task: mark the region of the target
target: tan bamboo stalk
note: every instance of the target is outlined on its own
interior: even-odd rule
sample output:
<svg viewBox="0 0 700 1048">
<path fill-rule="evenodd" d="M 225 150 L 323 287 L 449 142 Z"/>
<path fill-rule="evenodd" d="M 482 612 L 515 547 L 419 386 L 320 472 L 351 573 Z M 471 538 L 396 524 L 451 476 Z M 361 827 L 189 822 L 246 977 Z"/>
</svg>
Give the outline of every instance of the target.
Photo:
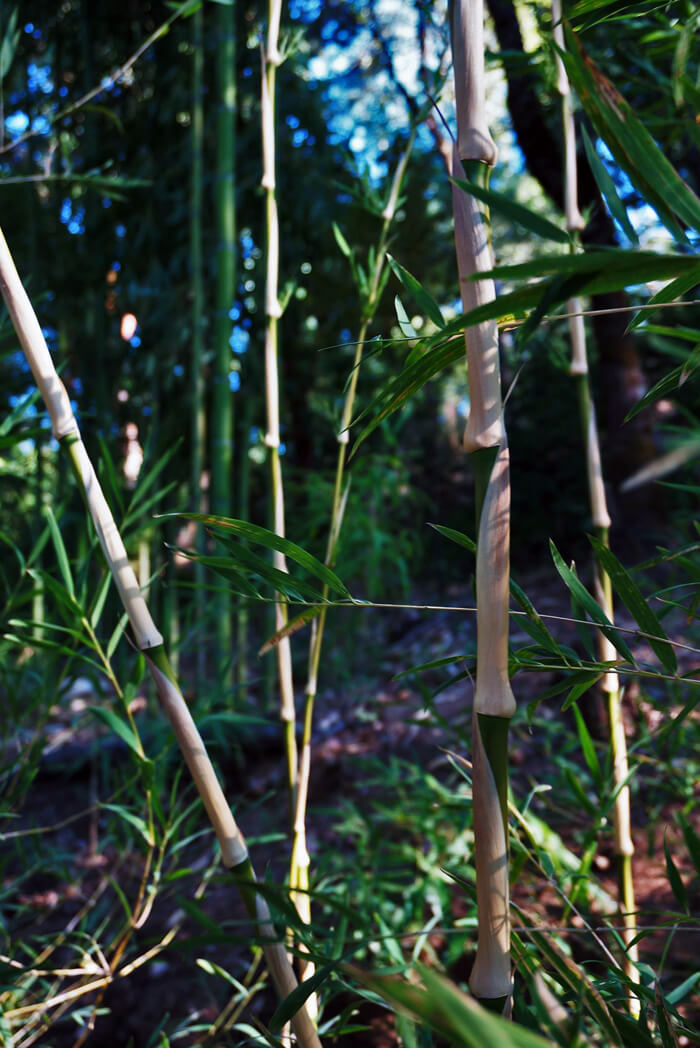
<svg viewBox="0 0 700 1048">
<path fill-rule="evenodd" d="M 366 301 L 363 305 L 363 317 L 358 334 L 352 370 L 345 397 L 340 425 L 337 433 L 338 451 L 328 539 L 324 564 L 331 569 L 334 565 L 336 548 L 341 529 L 348 488 L 343 486 L 350 427 L 353 416 L 358 378 L 369 327 L 377 307 L 382 276 L 386 260 L 387 244 L 409 158 L 415 141 L 415 127 L 412 126 L 408 141 L 394 172 L 387 203 L 382 214 L 382 224 L 377 245 L 376 260 Z M 311 766 L 311 741 L 314 711 L 327 609 L 325 605 L 312 623 L 308 659 L 308 674 L 306 686 L 302 741 L 297 784 L 297 799 L 293 830 L 293 843 L 290 870 L 290 884 L 298 914 L 307 925 L 311 921 L 310 898 L 308 893 L 310 860 L 306 838 L 306 816 Z M 313 973 L 313 966 L 309 961 L 302 972 L 302 978 L 310 978 Z M 324 585 L 322 595 L 324 600 L 328 598 L 328 587 Z"/>
<path fill-rule="evenodd" d="M 265 374 L 267 428 L 265 439 L 269 452 L 274 532 L 281 536 L 285 535 L 284 493 L 280 457 L 278 354 L 278 322 L 282 312 L 278 297 L 279 261 L 279 225 L 276 192 L 276 168 L 275 145 L 276 121 L 276 72 L 283 59 L 279 49 L 279 33 L 282 0 L 269 0 L 267 36 L 263 54 L 264 63 L 261 104 L 263 163 L 262 186 L 265 192 L 266 211 Z M 291 824 L 293 824 L 296 805 L 297 765 L 296 725 L 290 640 L 286 636 L 277 646 L 278 671 L 280 690 L 280 716 L 284 726 Z M 275 628 L 280 631 L 288 622 L 287 606 L 279 601 L 275 607 Z M 278 570 L 287 571 L 284 554 L 275 550 L 273 561 Z"/>
<path fill-rule="evenodd" d="M 507 801 L 508 783 L 507 756 L 509 722 L 516 708 L 508 674 L 508 630 L 510 506 L 509 454 L 502 407 L 497 322 L 491 321 L 472 326 L 465 333 L 471 404 L 464 445 L 473 458 L 476 484 L 477 522 L 477 661 L 473 724 L 473 798 L 478 924 L 478 948 L 469 984 L 473 994 L 485 1005 L 497 1011 L 508 1012 L 511 992 Z M 458 134 L 453 172 L 485 186 L 498 154 L 486 123 L 484 89 L 483 0 L 453 0 L 450 13 Z M 453 185 L 455 236 L 462 302 L 465 312 L 496 298 L 493 280 L 470 280 L 473 275 L 493 268 L 488 208 Z"/>
<path fill-rule="evenodd" d="M 632 863 L 634 848 L 631 832 L 630 791 L 627 782 L 629 770 L 618 674 L 609 672 L 602 678 L 601 687 L 606 697 L 612 761 L 613 787 L 616 792 L 613 810 L 614 845 L 618 872 L 618 889 L 624 930 L 622 936 L 625 947 L 624 972 L 631 981 L 639 982 L 635 903 Z M 590 384 L 585 330 L 581 299 L 575 298 L 568 301 L 569 325 L 572 348 L 570 371 L 577 384 L 585 450 L 589 500 L 594 525 L 598 538 L 608 548 L 611 521 L 607 505 L 594 403 Z M 562 115 L 565 150 L 565 210 L 567 227 L 574 239 L 584 224 L 578 205 L 576 145 L 576 134 L 569 82 L 563 60 L 557 55 L 557 88 L 562 100 Z M 610 621 L 614 622 L 613 594 L 610 577 L 600 564 L 596 563 L 596 596 Z M 560 50 L 565 51 L 561 0 L 551 0 L 555 43 Z M 600 661 L 610 662 L 616 660 L 616 651 L 609 639 L 599 630 L 596 637 Z M 639 1009 L 638 997 L 631 994 L 629 998 L 630 1009 L 636 1014 Z"/>
<path fill-rule="evenodd" d="M 120 535 L 81 437 L 66 390 L 57 373 L 35 313 L 19 277 L 4 236 L 0 230 L 0 289 L 21 345 L 48 410 L 54 436 L 66 453 L 87 505 L 106 560 L 133 630 L 136 646 L 144 655 L 155 684 L 161 705 L 167 715 L 219 842 L 223 864 L 232 872 L 245 904 L 261 935 L 267 963 L 280 997 L 284 999 L 298 984 L 283 946 L 276 938 L 266 903 L 254 888 L 256 880 L 244 837 L 234 819 L 193 718 L 183 697 L 165 650 L 162 637 L 151 617 Z M 301 1009 L 292 1021 L 299 1042 L 312 1048 L 319 1048 L 320 1042 L 305 1010 Z"/>
</svg>

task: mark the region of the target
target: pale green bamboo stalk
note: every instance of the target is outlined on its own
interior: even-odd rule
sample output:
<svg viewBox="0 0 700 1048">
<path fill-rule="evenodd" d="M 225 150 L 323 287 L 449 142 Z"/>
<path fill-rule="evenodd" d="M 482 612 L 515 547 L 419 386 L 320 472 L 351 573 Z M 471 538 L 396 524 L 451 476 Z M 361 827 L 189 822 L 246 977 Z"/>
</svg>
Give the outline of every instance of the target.
<svg viewBox="0 0 700 1048">
<path fill-rule="evenodd" d="M 465 333 L 471 405 L 465 437 L 465 449 L 473 454 L 476 485 L 477 517 L 477 661 L 473 724 L 473 799 L 478 925 L 478 947 L 470 981 L 470 989 L 484 1005 L 501 1012 L 508 1011 L 511 994 L 507 802 L 508 782 L 508 727 L 516 707 L 508 675 L 508 626 L 510 515 L 509 455 L 502 408 L 497 321 L 470 326 Z M 483 11 L 482 0 L 453 0 L 450 11 L 458 133 L 453 174 L 462 177 L 462 164 L 470 180 L 486 186 L 498 153 L 486 123 L 484 100 Z M 471 275 L 493 268 L 488 209 L 453 184 L 455 235 L 462 301 L 465 312 L 496 298 L 493 280 L 470 280 Z"/>
<path fill-rule="evenodd" d="M 191 496 L 194 500 L 194 512 L 204 512 L 202 484 L 206 438 L 206 418 L 203 364 L 204 354 L 204 295 L 202 233 L 203 203 L 203 146 L 204 124 L 203 87 L 204 62 L 203 9 L 201 5 L 194 12 L 192 38 L 193 50 L 191 140 L 190 262 L 191 268 L 192 306 L 191 389 L 192 393 L 191 422 Z M 198 630 L 204 629 L 207 618 L 207 603 L 205 589 L 205 567 L 197 559 L 194 564 L 196 621 Z M 206 672 L 206 645 L 202 636 L 197 646 L 197 684 L 201 687 L 204 683 Z M 204 537 L 202 524 L 195 522 L 195 548 L 200 553 L 204 553 Z"/>
<path fill-rule="evenodd" d="M 221 4 L 218 9 L 217 60 L 218 117 L 217 122 L 217 161 L 215 206 L 218 241 L 216 263 L 215 361 L 213 391 L 211 484 L 211 510 L 216 515 L 230 517 L 232 513 L 233 411 L 233 394 L 230 387 L 231 355 L 230 339 L 232 323 L 229 315 L 236 295 L 235 141 L 236 87 L 235 8 L 233 4 Z M 232 603 L 230 595 L 222 589 L 216 596 L 216 617 L 217 655 L 222 667 L 224 684 L 227 689 L 232 685 Z"/>
<path fill-rule="evenodd" d="M 343 486 L 350 427 L 353 416 L 359 372 L 369 327 L 377 308 L 389 234 L 406 170 L 415 139 L 415 127 L 412 126 L 408 141 L 395 170 L 386 206 L 382 214 L 382 224 L 377 245 L 376 262 L 367 298 L 363 305 L 363 318 L 357 338 L 353 366 L 345 397 L 340 425 L 337 435 L 338 450 L 328 538 L 324 564 L 331 569 L 334 565 L 336 548 L 342 525 L 344 510 L 349 488 Z M 308 893 L 310 860 L 306 838 L 306 817 L 311 766 L 311 741 L 314 710 L 327 610 L 323 605 L 318 617 L 312 621 L 308 660 L 308 673 L 306 689 L 301 753 L 299 761 L 297 799 L 293 830 L 293 842 L 290 869 L 290 887 L 297 910 L 302 920 L 309 925 L 311 920 L 310 897 Z M 312 966 L 307 966 L 301 977 L 309 978 L 313 972 Z M 321 593 L 324 600 L 328 598 L 328 588 L 325 584 Z"/>
<path fill-rule="evenodd" d="M 627 784 L 629 769 L 618 674 L 606 672 L 600 684 L 606 696 L 612 761 L 613 787 L 616 793 L 613 809 L 614 846 L 618 873 L 618 890 L 624 927 L 622 938 L 625 945 L 624 972 L 632 982 L 639 982 L 636 910 L 632 864 L 634 849 L 631 833 L 630 790 Z M 567 302 L 567 311 L 576 315 L 569 318 L 572 357 L 570 371 L 577 384 L 585 450 L 589 500 L 594 525 L 599 539 L 608 549 L 610 520 L 606 499 L 597 424 L 589 377 L 585 329 L 580 298 Z M 557 86 L 562 102 L 562 115 L 565 150 L 565 212 L 568 231 L 575 237 L 584 224 L 578 205 L 576 146 L 575 127 L 569 82 L 561 57 L 557 55 Z M 610 576 L 596 561 L 596 596 L 610 621 L 614 622 L 613 592 Z M 564 52 L 565 46 L 560 0 L 551 0 L 555 43 Z M 610 640 L 599 630 L 596 637 L 600 661 L 610 662 L 616 660 L 616 651 Z M 633 994 L 629 995 L 630 1010 L 636 1015 L 639 1010 L 639 999 Z"/>
<path fill-rule="evenodd" d="M 144 655 L 156 687 L 161 705 L 167 715 L 219 842 L 223 864 L 230 870 L 240 890 L 247 909 L 263 940 L 266 960 L 280 997 L 284 999 L 298 985 L 283 945 L 276 938 L 266 903 L 255 889 L 255 875 L 244 838 L 232 814 L 193 718 L 184 699 L 166 653 L 162 637 L 151 617 L 120 535 L 81 437 L 66 390 L 56 370 L 38 321 L 18 274 L 4 237 L 0 230 L 0 289 L 21 345 L 50 415 L 53 435 L 67 456 L 86 502 L 108 566 L 131 625 L 137 647 Z M 291 1021 L 300 1043 L 311 1048 L 320 1048 L 320 1042 L 306 1011 L 303 1007 Z"/>
<path fill-rule="evenodd" d="M 278 295 L 279 263 L 279 227 L 276 192 L 275 136 L 276 132 L 276 72 L 283 59 L 279 49 L 279 30 L 281 15 L 281 0 L 270 0 L 268 8 L 268 23 L 262 82 L 261 111 L 263 154 L 263 172 L 261 184 L 265 192 L 266 213 L 265 374 L 267 428 L 265 439 L 269 454 L 273 529 L 280 537 L 285 535 L 284 491 L 280 458 L 278 351 L 278 323 L 281 313 Z M 296 806 L 297 768 L 296 720 L 292 672 L 291 648 L 289 637 L 284 637 L 277 647 L 278 672 L 280 691 L 280 715 L 284 728 L 291 824 L 293 825 Z M 288 620 L 286 604 L 279 602 L 275 606 L 275 630 L 283 629 Z M 276 550 L 272 558 L 276 569 L 286 571 L 286 558 Z"/>
</svg>

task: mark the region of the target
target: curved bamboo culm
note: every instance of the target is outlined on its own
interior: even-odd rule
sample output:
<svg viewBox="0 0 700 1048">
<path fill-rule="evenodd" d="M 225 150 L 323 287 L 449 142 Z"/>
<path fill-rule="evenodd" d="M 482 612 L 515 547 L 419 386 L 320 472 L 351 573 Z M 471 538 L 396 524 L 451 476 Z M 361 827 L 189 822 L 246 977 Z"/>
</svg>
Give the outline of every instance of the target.
<svg viewBox="0 0 700 1048">
<path fill-rule="evenodd" d="M 470 395 L 470 412 L 465 435 L 465 449 L 473 455 L 476 485 L 477 539 L 477 661 L 473 724 L 473 798 L 479 946 L 470 980 L 470 989 L 482 1004 L 498 1012 L 509 1012 L 511 992 L 507 801 L 508 783 L 508 726 L 516 708 L 508 674 L 508 624 L 510 513 L 509 453 L 503 417 L 499 361 L 498 330 L 496 320 L 470 326 L 465 333 Z M 451 27 L 458 133 L 457 149 L 453 158 L 453 176 L 486 185 L 497 155 L 485 118 L 484 91 L 483 11 L 482 0 L 452 0 Z M 476 274 L 493 268 L 488 208 L 453 184 L 455 236 L 461 295 L 465 312 L 495 298 L 494 281 L 469 279 Z"/>
<path fill-rule="evenodd" d="M 632 982 L 639 982 L 635 895 L 632 868 L 633 843 L 631 834 L 630 789 L 626 784 L 629 774 L 627 751 L 618 674 L 609 672 L 604 675 L 601 686 L 607 702 L 615 800 L 613 810 L 614 846 L 618 870 L 618 888 L 624 928 L 622 938 L 625 945 L 624 972 Z M 577 382 L 582 428 L 584 439 L 589 500 L 594 527 L 601 542 L 608 548 L 611 521 L 607 506 L 596 417 L 589 377 L 585 329 L 580 298 L 567 302 L 567 312 L 579 314 L 568 319 L 572 349 L 570 372 Z M 557 88 L 561 97 L 565 160 L 565 210 L 567 227 L 573 238 L 585 225 L 578 206 L 576 136 L 569 82 L 563 60 L 557 55 Z M 614 622 L 613 596 L 610 578 L 601 566 L 596 565 L 596 598 L 610 620 Z M 561 0 L 552 0 L 553 36 L 558 49 L 565 51 Z M 599 631 L 597 635 L 598 656 L 602 662 L 614 662 L 617 656 L 613 644 Z M 639 999 L 630 993 L 629 1005 L 633 1015 L 639 1012 Z"/>
<path fill-rule="evenodd" d="M 247 909 L 260 934 L 267 963 L 280 997 L 284 999 L 298 985 L 293 970 L 271 924 L 269 910 L 255 888 L 255 875 L 244 838 L 232 814 L 193 718 L 184 700 L 165 650 L 162 637 L 154 623 L 140 589 L 122 540 L 82 440 L 66 389 L 57 373 L 35 313 L 18 274 L 4 236 L 0 230 L 0 289 L 18 338 L 49 413 L 53 434 L 67 456 L 86 502 L 105 557 L 131 625 L 137 646 L 144 655 L 156 687 L 161 705 L 170 722 L 220 844 L 222 860 L 235 879 Z M 291 1021 L 299 1043 L 310 1048 L 320 1048 L 320 1042 L 306 1009 L 302 1008 Z"/>
</svg>

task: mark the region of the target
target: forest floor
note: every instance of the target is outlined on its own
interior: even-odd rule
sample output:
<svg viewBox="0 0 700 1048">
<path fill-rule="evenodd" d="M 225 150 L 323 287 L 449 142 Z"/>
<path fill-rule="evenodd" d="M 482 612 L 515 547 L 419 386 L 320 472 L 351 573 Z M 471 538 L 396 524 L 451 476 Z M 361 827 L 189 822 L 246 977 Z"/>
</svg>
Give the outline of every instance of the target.
<svg viewBox="0 0 700 1048">
<path fill-rule="evenodd" d="M 365 610 L 354 645 L 379 654 L 378 672 L 367 666 L 336 689 L 321 692 L 313 745 L 308 837 L 312 856 L 332 852 L 352 867 L 354 843 L 342 826 L 348 803 L 369 812 L 382 789 L 376 766 L 417 764 L 436 779 L 454 784 L 455 770 L 444 750 L 457 748 L 468 757 L 467 740 L 472 688 L 469 680 L 455 681 L 435 696 L 430 714 L 415 677 L 395 677 L 409 667 L 474 648 L 474 615 L 440 612 Z M 77 984 L 73 976 L 57 980 L 51 1014 L 66 1016 L 30 1043 L 62 1048 L 75 1045 L 145 1048 L 162 1042 L 148 1039 L 164 1020 L 169 1028 L 195 1015 L 204 1030 L 219 1015 L 227 990 L 194 964 L 200 956 L 243 979 L 251 961 L 249 948 L 229 937 L 208 944 L 201 920 L 210 920 L 209 932 L 235 917 L 245 926 L 245 915 L 221 873 L 213 874 L 196 912 L 181 903 L 192 898 L 213 856 L 208 834 L 187 848 L 186 877 L 159 895 L 145 924 L 134 935 L 124 959 L 146 955 L 171 929 L 178 928 L 173 945 L 106 988 L 80 997 L 72 1007 L 58 996 Z M 67 874 L 43 867 L 22 880 L 18 901 L 23 909 L 21 934 L 31 941 L 59 941 L 85 908 L 109 897 L 118 911 L 120 893 L 134 903 L 143 866 L 143 850 L 119 848 L 114 840 L 102 841 L 100 820 L 90 808 L 94 801 L 95 747 L 107 744 L 93 717 L 75 732 L 76 717 L 96 696 L 74 692 L 70 710 L 56 710 L 49 725 L 49 743 L 13 832 L 33 831 L 18 861 L 33 862 L 40 849 L 56 848 L 75 857 Z M 675 814 L 691 798 L 655 790 L 653 776 L 645 775 L 633 789 L 634 878 L 640 921 L 648 931 L 640 944 L 641 958 L 658 971 L 662 953 L 664 984 L 675 986 L 694 971 L 698 923 L 682 925 L 670 936 L 664 915 L 679 910 L 667 878 L 664 841 L 674 856 L 697 917 L 700 897 Z M 266 746 L 240 750 L 230 762 L 217 751 L 228 795 L 234 799 L 244 832 L 255 831 L 254 860 L 258 869 L 284 876 L 277 837 L 285 831 L 284 771 L 279 736 L 275 731 Z M 561 715 L 561 696 L 539 706 L 532 726 L 524 715 L 517 717 L 512 730 L 512 789 L 517 802 L 551 779 L 559 738 L 546 724 L 564 716 L 575 739 L 572 712 Z M 561 925 L 563 907 L 552 881 L 526 865 L 513 890 L 521 918 L 533 924 Z M 342 1047 L 393 1048 L 400 1043 L 390 1013 L 367 1003 L 358 1018 L 368 1029 L 339 1039 Z M 534 794 L 531 807 L 560 834 L 565 846 L 577 852 L 583 812 L 573 817 L 547 792 Z M 659 726 L 659 707 L 631 681 L 624 697 L 628 741 Z M 567 616 L 569 608 L 565 593 L 553 591 L 551 582 L 534 576 L 525 588 L 540 614 Z M 593 867 L 601 888 L 613 898 L 617 889 L 610 837 L 601 841 Z M 518 674 L 514 687 L 522 710 L 556 680 L 554 674 Z M 581 917 L 568 917 L 573 954 L 594 958 Z M 254 997 L 246 1015 L 269 1020 L 274 1001 L 266 989 Z M 423 673 L 423 689 L 430 693 L 460 666 Z M 97 1003 L 95 1027 L 84 1042 L 71 1012 L 78 1005 L 83 1023 Z M 577 645 L 572 624 L 553 620 L 551 627 L 560 642 Z M 687 622 L 678 618 L 664 622 L 675 639 L 689 644 Z M 468 949 L 449 974 L 466 981 L 472 959 Z M 586 714 L 593 736 L 600 734 L 601 715 L 594 702 Z M 219 1044 L 198 1034 L 173 1041 L 176 1045 Z M 527 638 L 514 619 L 512 642 L 518 648 Z M 456 587 L 446 597 L 450 604 L 470 603 Z M 692 657 L 679 651 L 680 673 L 692 669 Z M 642 660 L 654 661 L 638 638 L 634 650 Z M 144 693 L 143 722 L 154 700 Z M 436 930 L 430 939 L 439 953 L 440 936 Z M 454 913 L 459 913 L 459 888 L 455 886 Z M 332 1007 L 339 1010 L 347 1001 L 338 996 Z"/>
</svg>

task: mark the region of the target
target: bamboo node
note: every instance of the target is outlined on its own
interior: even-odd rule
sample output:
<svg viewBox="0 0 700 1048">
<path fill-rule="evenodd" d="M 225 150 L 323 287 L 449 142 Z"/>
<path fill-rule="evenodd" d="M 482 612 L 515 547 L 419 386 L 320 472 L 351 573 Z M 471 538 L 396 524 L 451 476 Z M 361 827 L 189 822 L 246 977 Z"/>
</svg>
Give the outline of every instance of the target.
<svg viewBox="0 0 700 1048">
<path fill-rule="evenodd" d="M 484 132 L 476 128 L 468 128 L 459 136 L 458 149 L 460 159 L 463 163 L 471 161 L 480 161 L 491 167 L 496 166 L 498 154 L 496 146 L 488 131 Z"/>
<path fill-rule="evenodd" d="M 349 442 L 349 429 L 344 429 L 338 433 L 337 438 L 338 443 L 347 445 Z"/>
</svg>

